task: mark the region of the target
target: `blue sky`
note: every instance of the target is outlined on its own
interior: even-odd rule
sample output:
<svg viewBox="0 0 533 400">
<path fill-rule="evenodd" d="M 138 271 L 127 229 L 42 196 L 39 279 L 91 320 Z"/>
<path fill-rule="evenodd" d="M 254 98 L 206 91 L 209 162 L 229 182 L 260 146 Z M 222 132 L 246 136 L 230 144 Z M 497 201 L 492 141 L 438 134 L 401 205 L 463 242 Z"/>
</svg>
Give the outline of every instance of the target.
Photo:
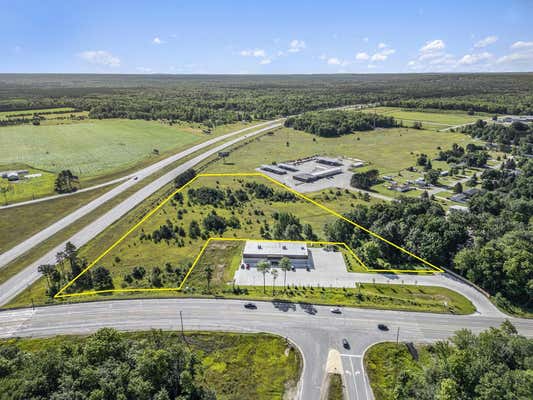
<svg viewBox="0 0 533 400">
<path fill-rule="evenodd" d="M 386 72 L 533 71 L 533 0 L 483 1 L 409 1 L 367 1 L 293 1 L 289 0 L 247 1 L 134 1 L 95 0 L 89 1 L 48 1 L 0 0 L 0 72 L 183 73 L 371 73 Z"/>
</svg>

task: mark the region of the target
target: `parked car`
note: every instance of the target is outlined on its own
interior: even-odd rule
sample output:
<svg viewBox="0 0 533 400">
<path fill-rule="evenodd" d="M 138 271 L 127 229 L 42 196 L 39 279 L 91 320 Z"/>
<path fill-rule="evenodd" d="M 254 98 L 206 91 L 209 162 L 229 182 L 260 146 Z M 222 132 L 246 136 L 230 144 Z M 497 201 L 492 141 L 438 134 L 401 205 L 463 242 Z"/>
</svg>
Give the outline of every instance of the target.
<svg viewBox="0 0 533 400">
<path fill-rule="evenodd" d="M 342 312 L 340 308 L 333 308 L 329 310 L 331 311 L 331 313 L 337 314 L 341 314 Z"/>
<path fill-rule="evenodd" d="M 386 326 L 388 325 L 382 324 L 378 324 L 378 329 L 382 331 L 387 331 L 390 329 Z"/>
<path fill-rule="evenodd" d="M 346 338 L 343 338 L 342 341 L 343 347 L 346 349 L 350 349 L 350 345 Z"/>
<path fill-rule="evenodd" d="M 257 309 L 257 306 L 255 304 L 250 302 L 251 303 L 246 303 L 244 306 L 245 308 L 250 309 Z"/>
</svg>

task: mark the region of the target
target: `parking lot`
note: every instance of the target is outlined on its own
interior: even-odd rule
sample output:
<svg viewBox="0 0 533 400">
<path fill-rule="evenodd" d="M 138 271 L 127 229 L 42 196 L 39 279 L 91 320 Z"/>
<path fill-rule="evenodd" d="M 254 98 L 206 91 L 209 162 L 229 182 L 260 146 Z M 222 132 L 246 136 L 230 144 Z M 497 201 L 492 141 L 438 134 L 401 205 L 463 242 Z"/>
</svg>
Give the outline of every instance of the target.
<svg viewBox="0 0 533 400">
<path fill-rule="evenodd" d="M 331 188 L 351 188 L 350 183 L 351 175 L 350 170 L 355 165 L 362 164 L 361 160 L 344 158 L 337 158 L 342 165 L 334 166 L 327 165 L 317 162 L 315 157 L 305 160 L 278 164 L 278 166 L 284 164 L 293 167 L 297 171 L 284 170 L 285 174 L 280 174 L 257 167 L 257 171 L 261 172 L 282 183 L 296 190 L 301 193 L 308 193 Z M 303 182 L 295 179 L 294 176 L 301 174 L 315 174 L 335 167 L 340 168 L 342 172 L 335 175 L 318 179 L 313 182 Z"/>
</svg>

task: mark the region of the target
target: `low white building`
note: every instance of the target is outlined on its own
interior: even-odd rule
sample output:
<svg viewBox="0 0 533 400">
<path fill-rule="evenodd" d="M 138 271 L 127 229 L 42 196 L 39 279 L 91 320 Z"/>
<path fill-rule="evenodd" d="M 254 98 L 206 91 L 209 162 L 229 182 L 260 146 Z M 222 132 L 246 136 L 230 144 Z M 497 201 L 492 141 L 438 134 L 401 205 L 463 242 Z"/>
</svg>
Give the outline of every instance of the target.
<svg viewBox="0 0 533 400">
<path fill-rule="evenodd" d="M 242 260 L 244 264 L 248 264 L 251 267 L 255 267 L 258 262 L 262 260 L 268 260 L 272 266 L 277 266 L 283 257 L 287 257 L 295 268 L 307 268 L 309 265 L 309 252 L 306 243 L 290 242 L 253 241 L 247 241 L 244 248 Z"/>
</svg>

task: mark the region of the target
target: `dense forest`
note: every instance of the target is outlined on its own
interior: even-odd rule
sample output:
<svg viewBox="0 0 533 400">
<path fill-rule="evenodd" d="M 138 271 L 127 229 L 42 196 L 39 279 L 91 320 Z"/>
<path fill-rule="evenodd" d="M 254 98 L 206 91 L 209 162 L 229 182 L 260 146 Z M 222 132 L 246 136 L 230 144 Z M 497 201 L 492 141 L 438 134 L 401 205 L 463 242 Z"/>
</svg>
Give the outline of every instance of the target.
<svg viewBox="0 0 533 400">
<path fill-rule="evenodd" d="M 518 163 L 510 159 L 499 170 L 487 169 L 479 176 L 483 190 L 473 197 L 469 205 L 470 213 L 453 212 L 448 215 L 438 203 L 429 199 L 403 198 L 399 202 L 381 203 L 370 206 L 358 206 L 345 216 L 436 265 L 447 266 L 479 285 L 494 296 L 499 305 L 511 310 L 514 303 L 530 310 L 533 306 L 533 233 L 531 222 L 533 211 L 533 160 L 524 160 Z M 384 266 L 412 264 L 413 260 L 407 255 L 359 230 L 346 222 L 339 220 L 324 227 L 329 240 L 346 242 L 359 252 L 366 261 Z"/>
<path fill-rule="evenodd" d="M 424 400 L 487 400 L 506 399 L 523 400 L 530 399 L 533 392 L 532 360 L 533 356 L 533 341 L 517 334 L 516 328 L 507 320 L 498 328 L 492 328 L 477 335 L 468 330 L 460 330 L 449 340 L 425 346 L 420 349 L 408 351 L 405 346 L 397 346 L 391 343 L 381 344 L 371 348 L 367 356 L 372 360 L 367 360 L 371 376 L 375 375 L 379 385 L 375 387 L 376 398 L 403 400 L 411 399 Z"/>
<path fill-rule="evenodd" d="M 436 74 L 306 75 L 241 76 L 171 75 L 112 75 L 0 74 L 0 111 L 57 107 L 71 107 L 89 112 L 92 118 L 110 118 L 119 117 L 136 119 L 203 122 L 210 125 L 227 123 L 240 120 L 267 119 L 321 109 L 363 103 L 378 103 L 416 108 L 456 109 L 500 113 L 533 114 L 533 73 L 515 74 Z"/>
<path fill-rule="evenodd" d="M 288 117 L 285 121 L 285 126 L 324 137 L 333 137 L 348 134 L 357 131 L 364 131 L 371 130 L 377 127 L 389 128 L 397 125 L 395 118 L 377 114 L 336 110 L 327 111 L 307 112 L 297 116 Z"/>
<path fill-rule="evenodd" d="M 6 344 L 0 346 L 0 398 L 13 400 L 80 399 L 97 399 L 212 400 L 216 399 L 215 393 L 204 384 L 201 360 L 181 340 L 166 341 L 161 332 L 154 332 L 150 339 L 142 341 L 129 340 L 122 334 L 113 329 L 105 328 L 81 341 L 73 342 L 66 341 L 59 346 L 52 346 L 36 352 L 25 352 L 15 345 Z"/>
</svg>

